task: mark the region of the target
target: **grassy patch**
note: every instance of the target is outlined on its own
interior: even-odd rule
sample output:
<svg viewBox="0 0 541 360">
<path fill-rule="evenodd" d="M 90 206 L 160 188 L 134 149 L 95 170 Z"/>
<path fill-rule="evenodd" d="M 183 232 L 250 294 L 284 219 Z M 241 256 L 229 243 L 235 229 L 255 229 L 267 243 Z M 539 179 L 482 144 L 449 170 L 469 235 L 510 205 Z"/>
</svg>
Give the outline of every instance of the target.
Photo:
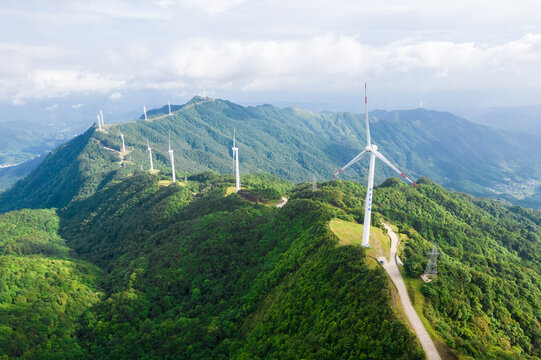
<svg viewBox="0 0 541 360">
<path fill-rule="evenodd" d="M 361 245 L 362 239 L 363 225 L 357 223 L 345 221 L 340 219 L 332 219 L 329 224 L 331 231 L 336 234 L 340 241 L 340 245 Z M 390 245 L 390 240 L 387 234 L 379 228 L 371 227 L 370 236 L 370 243 L 371 247 L 366 250 L 367 255 L 374 258 L 381 256 L 389 257 Z"/>
<path fill-rule="evenodd" d="M 159 186 L 168 186 L 172 184 L 172 181 L 170 180 L 159 180 L 158 183 Z M 186 186 L 186 184 L 182 181 L 178 181 L 174 184 L 181 186 Z"/>
</svg>

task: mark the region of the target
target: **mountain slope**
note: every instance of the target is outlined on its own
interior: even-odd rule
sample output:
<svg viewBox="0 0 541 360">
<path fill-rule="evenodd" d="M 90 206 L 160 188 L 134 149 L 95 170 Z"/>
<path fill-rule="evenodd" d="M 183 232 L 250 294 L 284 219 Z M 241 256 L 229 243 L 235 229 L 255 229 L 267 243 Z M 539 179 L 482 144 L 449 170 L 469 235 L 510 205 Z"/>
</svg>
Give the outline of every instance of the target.
<svg viewBox="0 0 541 360">
<path fill-rule="evenodd" d="M 34 169 L 44 160 L 44 156 L 39 156 L 35 158 L 13 166 L 8 167 L 0 168 L 0 192 L 1 192 L 11 187 L 18 180 L 23 178 L 27 175 Z"/>
<path fill-rule="evenodd" d="M 427 178 L 419 179 L 419 189 L 406 185 L 396 178 L 390 178 L 374 190 L 373 208 L 375 219 L 386 219 L 398 227 L 403 242 L 400 251 L 410 295 L 421 316 L 425 318 L 436 341 L 452 348 L 460 355 L 480 359 L 539 359 L 541 355 L 541 212 L 517 207 L 506 208 L 496 201 L 476 198 L 463 194 L 453 194 Z M 307 187 L 294 189 L 292 198 L 312 198 L 325 199 L 362 221 L 365 188 L 354 183 L 335 181 L 319 185 L 317 193 L 310 191 Z M 419 277 L 427 264 L 432 243 L 436 241 L 441 254 L 438 260 L 438 280 L 425 284 Z"/>
<path fill-rule="evenodd" d="M 88 311 L 82 318 L 79 340 L 92 358 L 117 359 L 149 358 L 226 359 L 290 358 L 302 354 L 307 358 L 321 359 L 348 358 L 422 359 L 422 351 L 412 335 L 393 310 L 389 284 L 382 269 L 370 269 L 364 262 L 364 250 L 358 247 L 339 247 L 327 224 L 330 219 L 343 212 L 323 203 L 306 199 L 292 200 L 282 209 L 247 201 L 237 194 L 225 195 L 233 178 L 206 174 L 190 178 L 187 186 L 160 187 L 153 176 L 142 174 L 105 189 L 86 199 L 73 202 L 60 212 L 61 224 L 60 233 L 80 256 L 102 267 L 108 274 L 105 289 L 109 298 Z M 293 186 L 280 180 L 257 176 L 246 179 L 247 195 L 267 187 L 283 192 Z"/>
<path fill-rule="evenodd" d="M 196 97 L 190 102 L 176 110 L 173 116 L 167 116 L 165 107 L 155 111 L 151 121 L 139 120 L 127 123 L 107 125 L 103 133 L 92 129 L 53 152 L 31 175 L 0 196 L 0 211 L 29 207 L 65 206 L 71 197 L 86 196 L 99 187 L 102 180 L 121 175 L 112 171 L 118 170 L 121 156 L 127 173 L 148 168 L 147 137 L 151 144 L 155 165 L 164 174 L 169 173 L 168 136 L 175 151 L 176 170 L 182 175 L 210 169 L 223 173 L 233 172 L 230 152 L 232 129 L 236 127 L 242 173 L 265 171 L 293 181 L 310 180 L 315 173 L 318 178 L 327 178 L 363 149 L 365 135 L 362 116 L 348 113 L 313 113 L 295 108 L 281 109 L 268 105 L 253 107 L 243 107 L 227 101 Z M 516 202 L 523 201 L 530 206 L 539 207 L 535 190 L 541 176 L 541 145 L 536 139 L 523 135 L 509 134 L 472 123 L 449 114 L 419 109 L 418 110 L 389 112 L 375 111 L 371 113 L 372 136 L 385 155 L 411 177 L 427 176 L 450 188 L 478 195 L 497 197 Z M 363 180 L 367 172 L 366 164 L 352 166 L 343 176 L 347 179 Z M 376 181 L 381 181 L 392 173 L 378 162 L 376 168 Z M 62 185 L 63 190 L 48 182 L 49 177 L 62 169 L 64 178 L 56 178 Z M 122 156 L 117 152 L 121 147 L 118 131 L 124 132 L 128 153 Z"/>
<path fill-rule="evenodd" d="M 59 218 L 53 210 L 23 210 L 0 215 L 0 303 L 0 358 L 63 358 L 80 358 L 86 354 L 76 339 L 77 321 L 83 311 L 98 302 L 100 293 L 97 284 L 102 274 L 96 266 L 69 256 L 69 249 L 62 238 L 58 236 Z"/>
<path fill-rule="evenodd" d="M 244 176 L 244 191 L 227 195 L 234 177 L 205 173 L 189 177 L 186 185 L 161 186 L 158 176 L 142 173 L 111 182 L 88 197 L 80 197 L 61 210 L 27 210 L 1 215 L 5 230 L 26 233 L 29 226 L 42 234 L 31 238 L 21 235 L 3 247 L 33 259 L 36 251 L 58 257 L 77 256 L 79 264 L 93 263 L 93 269 L 86 274 L 100 274 L 103 300 L 76 300 L 79 317 L 70 317 L 67 326 L 53 321 L 48 328 L 37 327 L 38 336 L 31 342 L 36 349 L 47 347 L 47 330 L 79 328 L 72 342 L 55 348 L 58 354 L 74 351 L 77 358 L 160 358 L 243 359 L 304 357 L 317 359 L 352 358 L 422 359 L 420 347 L 393 308 L 390 282 L 381 268 L 367 266 L 370 260 L 361 246 L 341 246 L 329 227 L 330 220 L 337 218 L 352 222 L 363 220 L 365 187 L 349 181 L 320 182 L 315 192 L 308 183 L 295 185 L 267 175 Z M 391 177 L 374 190 L 374 225 L 385 219 L 397 227 L 403 242 L 400 252 L 413 300 L 440 349 L 447 346 L 464 358 L 489 359 L 541 359 L 541 212 L 517 207 L 506 207 L 494 201 L 451 193 L 427 178 L 420 179 L 418 190 Z M 417 277 L 424 270 L 433 240 L 439 244 L 438 279 L 425 285 Z M 0 347 L 15 330 L 13 323 L 24 323 L 29 310 L 13 313 L 0 334 Z M 264 193 L 290 197 L 283 209 L 265 203 Z M 27 214 L 25 218 L 46 214 L 38 227 L 18 215 Z M 0 300 L 0 310 L 13 305 L 12 297 Z M 47 278 L 37 277 L 31 288 L 38 288 Z M 17 261 L 7 273 L 22 273 Z M 85 286 L 95 286 L 95 277 L 86 277 Z M 12 295 L 16 284 L 3 289 Z M 5 284 L 5 269 L 0 283 Z"/>
</svg>

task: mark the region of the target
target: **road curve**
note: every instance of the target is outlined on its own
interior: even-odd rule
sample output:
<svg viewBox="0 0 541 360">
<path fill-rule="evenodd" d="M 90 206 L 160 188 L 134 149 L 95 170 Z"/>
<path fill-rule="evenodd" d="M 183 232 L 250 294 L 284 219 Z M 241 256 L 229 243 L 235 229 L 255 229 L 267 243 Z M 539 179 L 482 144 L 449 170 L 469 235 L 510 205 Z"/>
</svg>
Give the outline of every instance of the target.
<svg viewBox="0 0 541 360">
<path fill-rule="evenodd" d="M 383 224 L 387 231 L 391 239 L 390 257 L 389 261 L 384 261 L 383 267 L 391 278 L 398 292 L 403 309 L 419 340 L 427 356 L 427 360 L 441 360 L 440 356 L 426 329 L 412 305 L 404 282 L 398 268 L 396 260 L 396 255 L 398 243 L 398 237 L 387 224 Z M 378 260 L 387 260 L 383 258 L 378 258 Z"/>
<path fill-rule="evenodd" d="M 280 202 L 280 203 L 277 204 L 276 207 L 281 208 L 287 203 L 288 199 L 284 197 L 283 196 Z"/>
</svg>

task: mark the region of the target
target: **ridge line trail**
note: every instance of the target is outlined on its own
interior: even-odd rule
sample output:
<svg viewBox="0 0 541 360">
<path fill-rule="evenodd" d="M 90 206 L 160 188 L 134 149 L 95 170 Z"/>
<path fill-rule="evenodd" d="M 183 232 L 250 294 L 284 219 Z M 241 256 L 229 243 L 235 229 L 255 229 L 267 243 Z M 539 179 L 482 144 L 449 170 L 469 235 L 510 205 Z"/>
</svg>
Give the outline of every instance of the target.
<svg viewBox="0 0 541 360">
<path fill-rule="evenodd" d="M 412 305 L 404 282 L 400 273 L 396 260 L 396 254 L 398 243 L 398 237 L 388 224 L 383 223 L 391 239 L 390 260 L 384 262 L 383 267 L 393 282 L 398 292 L 403 309 L 419 340 L 428 360 L 442 360 L 426 329 Z M 386 260 L 383 256 L 377 259 L 380 260 Z"/>
<path fill-rule="evenodd" d="M 186 105 L 171 114 L 167 114 L 156 117 L 150 118 L 146 120 L 142 119 L 144 121 L 150 122 L 171 116 L 176 112 L 178 112 L 189 109 L 197 105 L 200 105 L 206 103 L 215 101 L 215 99 L 208 99 L 203 101 L 202 101 L 188 105 Z M 124 124 L 135 123 L 136 121 L 141 119 L 136 120 L 121 122 L 103 124 L 103 130 L 96 130 L 105 132 L 105 129 L 114 126 Z M 123 161 L 122 154 L 120 151 L 107 147 L 99 141 L 99 144 L 105 149 L 110 151 L 117 152 L 121 158 L 121 162 Z"/>
<path fill-rule="evenodd" d="M 134 123 L 138 120 L 142 120 L 145 121 L 150 122 L 171 116 L 175 113 L 178 112 L 189 109 L 189 108 L 206 103 L 215 101 L 215 99 L 208 99 L 206 100 L 184 106 L 178 110 L 174 111 L 170 116 L 170 114 L 166 114 L 159 116 L 151 118 L 146 119 L 148 120 L 143 119 L 139 119 L 123 122 L 118 122 L 105 124 L 104 123 L 103 128 L 108 128 L 112 126 L 124 124 Z"/>
</svg>

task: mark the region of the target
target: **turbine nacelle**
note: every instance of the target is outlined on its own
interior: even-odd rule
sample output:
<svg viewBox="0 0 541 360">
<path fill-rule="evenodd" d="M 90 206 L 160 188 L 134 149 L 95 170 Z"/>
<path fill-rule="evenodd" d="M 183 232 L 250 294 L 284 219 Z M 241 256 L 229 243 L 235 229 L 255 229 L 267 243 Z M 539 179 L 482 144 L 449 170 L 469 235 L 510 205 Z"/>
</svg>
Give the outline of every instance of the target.
<svg viewBox="0 0 541 360">
<path fill-rule="evenodd" d="M 370 144 L 365 147 L 365 151 L 370 152 L 376 151 L 378 150 L 378 146 L 374 144 Z"/>
</svg>

